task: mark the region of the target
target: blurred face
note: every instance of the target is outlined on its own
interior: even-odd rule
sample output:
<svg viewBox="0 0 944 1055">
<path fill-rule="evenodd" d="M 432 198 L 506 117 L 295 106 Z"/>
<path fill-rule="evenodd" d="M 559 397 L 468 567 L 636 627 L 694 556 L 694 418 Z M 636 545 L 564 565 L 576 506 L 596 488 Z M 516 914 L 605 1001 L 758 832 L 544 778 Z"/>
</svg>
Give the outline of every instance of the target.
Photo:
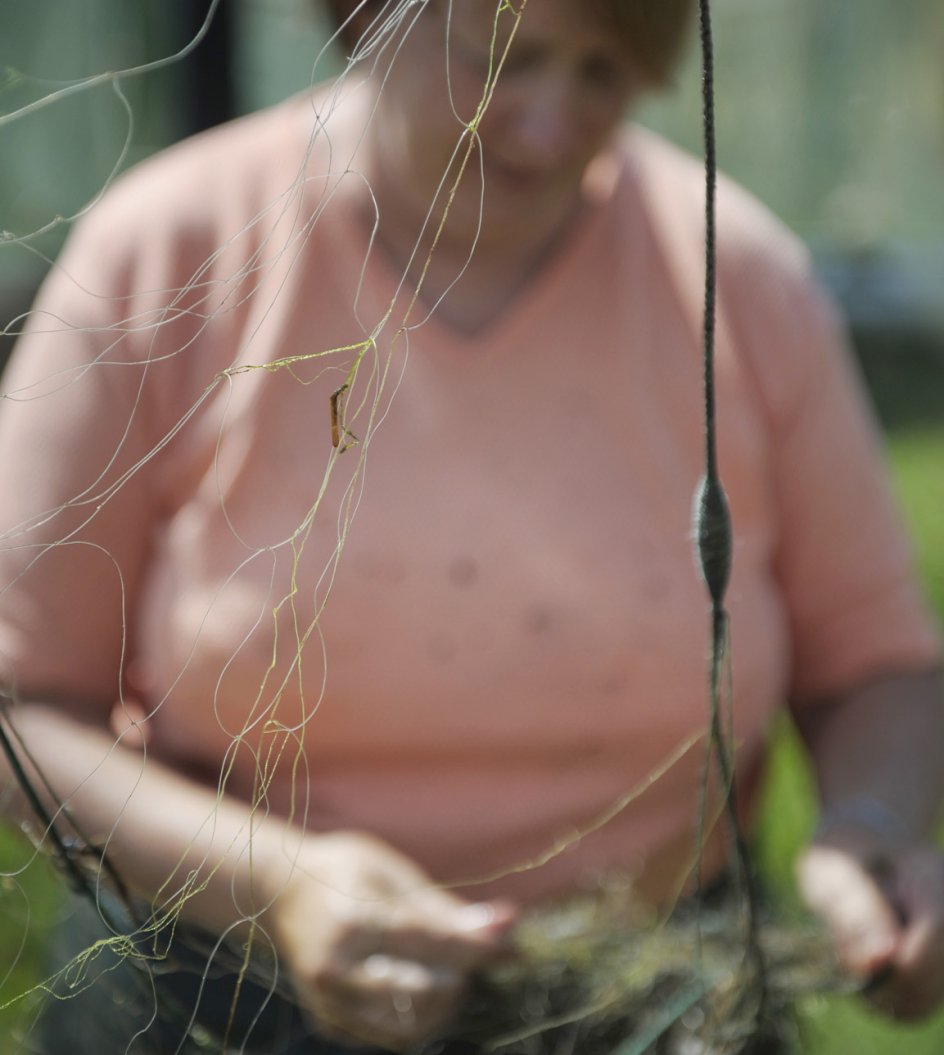
<svg viewBox="0 0 944 1055">
<path fill-rule="evenodd" d="M 528 0 L 496 83 L 494 93 L 478 127 L 481 146 L 474 151 L 452 207 L 447 232 L 452 237 L 468 238 L 474 235 L 482 213 L 482 241 L 549 237 L 570 218 L 578 203 L 581 180 L 588 165 L 618 125 L 641 84 L 623 41 L 592 5 L 582 0 Z M 496 65 L 510 39 L 515 20 L 508 9 L 495 16 L 501 0 L 432 0 L 406 38 L 380 96 L 378 118 L 373 127 L 376 153 L 373 176 L 398 207 L 419 218 L 426 213 L 445 172 L 458 173 L 457 161 L 450 162 L 464 125 L 473 120 L 483 98 L 492 60 Z M 433 214 L 442 215 L 442 201 Z"/>
</svg>

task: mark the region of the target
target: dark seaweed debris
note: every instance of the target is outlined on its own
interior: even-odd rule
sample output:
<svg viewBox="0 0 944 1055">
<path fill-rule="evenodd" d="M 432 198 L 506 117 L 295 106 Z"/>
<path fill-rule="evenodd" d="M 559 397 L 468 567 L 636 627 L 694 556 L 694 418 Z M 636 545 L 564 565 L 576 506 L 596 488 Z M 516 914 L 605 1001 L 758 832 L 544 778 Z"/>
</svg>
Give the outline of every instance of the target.
<svg viewBox="0 0 944 1055">
<path fill-rule="evenodd" d="M 719 904 L 685 907 L 664 920 L 654 920 L 608 896 L 587 899 L 531 917 L 520 927 L 519 955 L 478 980 L 453 1035 L 427 1050 L 426 1055 L 470 1055 L 474 1052 L 514 1055 L 783 1055 L 797 1051 L 793 1004 L 799 996 L 852 988 L 840 975 L 829 942 L 810 921 L 764 915 L 759 924 L 765 965 L 763 980 L 746 954 L 744 911 L 730 898 Z"/>
</svg>

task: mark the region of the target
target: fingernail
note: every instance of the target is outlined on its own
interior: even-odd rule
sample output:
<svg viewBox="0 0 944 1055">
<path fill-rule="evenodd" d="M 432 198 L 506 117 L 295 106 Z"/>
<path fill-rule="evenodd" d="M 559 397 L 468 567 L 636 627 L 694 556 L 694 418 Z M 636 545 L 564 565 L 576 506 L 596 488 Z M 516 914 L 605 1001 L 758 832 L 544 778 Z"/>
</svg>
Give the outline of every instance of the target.
<svg viewBox="0 0 944 1055">
<path fill-rule="evenodd" d="M 862 939 L 853 953 L 860 971 L 865 974 L 872 974 L 886 966 L 893 956 L 896 948 L 896 940 L 894 936 L 887 934 L 883 935 L 875 935 Z"/>
<path fill-rule="evenodd" d="M 470 931 L 485 928 L 495 920 L 496 914 L 494 906 L 489 903 L 473 903 L 460 908 L 458 914 L 457 929 Z"/>
<path fill-rule="evenodd" d="M 364 971 L 372 978 L 378 980 L 387 978 L 393 973 L 394 961 L 389 955 L 379 954 L 373 954 L 364 960 Z"/>
</svg>

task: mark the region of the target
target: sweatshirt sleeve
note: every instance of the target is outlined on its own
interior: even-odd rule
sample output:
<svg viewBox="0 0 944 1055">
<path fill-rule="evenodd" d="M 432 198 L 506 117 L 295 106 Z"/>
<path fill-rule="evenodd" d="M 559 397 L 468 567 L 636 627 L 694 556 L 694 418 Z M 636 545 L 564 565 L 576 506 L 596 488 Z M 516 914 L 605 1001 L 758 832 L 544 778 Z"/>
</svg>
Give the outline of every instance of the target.
<svg viewBox="0 0 944 1055">
<path fill-rule="evenodd" d="M 887 467 L 882 438 L 835 309 L 813 281 L 805 254 L 787 236 L 786 253 L 752 250 L 743 253 L 726 276 L 736 337 L 751 362 L 771 431 L 769 459 L 778 528 L 774 564 L 789 623 L 793 670 L 791 699 L 799 707 L 826 699 L 882 674 L 930 667 L 941 662 L 941 635 L 926 605 L 914 570 L 912 552 Z"/>
<path fill-rule="evenodd" d="M 169 461 L 165 443 L 186 399 L 188 363 L 200 329 L 195 313 L 187 310 L 168 250 L 141 237 L 147 214 L 139 187 L 119 190 L 79 224 L 43 286 L 3 378 L 0 402 L 0 678 L 12 697 L 64 698 L 76 704 L 104 709 L 119 696 L 124 658 L 132 644 L 135 600 L 145 569 L 154 525 L 161 516 Z"/>
<path fill-rule="evenodd" d="M 15 695 L 54 695 L 111 707 L 122 685 L 123 669 L 134 652 L 137 602 L 162 525 L 185 501 L 218 443 L 216 410 L 226 401 L 226 373 L 252 338 L 296 253 L 308 221 L 299 222 L 301 171 L 308 158 L 310 104 L 303 97 L 266 113 L 251 115 L 174 146 L 123 175 L 76 227 L 39 294 L 0 387 L 0 681 Z"/>
</svg>

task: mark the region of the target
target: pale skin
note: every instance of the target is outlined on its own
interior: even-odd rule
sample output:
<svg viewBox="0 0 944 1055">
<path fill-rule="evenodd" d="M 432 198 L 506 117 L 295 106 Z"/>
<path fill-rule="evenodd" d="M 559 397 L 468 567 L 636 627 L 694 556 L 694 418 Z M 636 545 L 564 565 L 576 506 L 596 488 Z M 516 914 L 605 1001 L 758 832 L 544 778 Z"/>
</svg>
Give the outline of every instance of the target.
<svg viewBox="0 0 944 1055">
<path fill-rule="evenodd" d="M 140 753 L 116 745 L 112 730 L 42 704 L 18 707 L 17 728 L 43 772 L 51 777 L 56 794 L 93 840 L 103 842 L 128 887 L 148 897 L 169 900 L 192 872 L 199 875 L 199 888 L 181 904 L 181 916 L 215 934 L 236 931 L 244 941 L 255 927 L 255 941 L 274 943 L 283 967 L 287 967 L 299 1000 L 327 1035 L 358 1038 L 391 1049 L 406 1048 L 440 1030 L 452 1015 L 471 971 L 502 953 L 515 911 L 503 902 L 471 903 L 435 886 L 418 867 L 389 846 L 360 831 L 312 835 L 279 818 L 252 817 L 245 804 L 185 778 Z M 13 813 L 31 821 L 27 805 L 19 795 Z"/>
<path fill-rule="evenodd" d="M 479 128 L 480 138 L 454 200 L 424 281 L 422 297 L 430 305 L 449 287 L 450 294 L 437 310 L 455 328 L 473 333 L 497 317 L 568 233 L 581 205 L 580 186 L 588 166 L 614 131 L 642 86 L 636 67 L 613 29 L 570 0 L 538 0 L 518 24 L 494 94 Z M 373 190 L 380 211 L 380 241 L 397 264 L 405 266 L 413 252 L 420 223 L 447 168 L 464 123 L 473 119 L 482 98 L 491 53 L 497 61 L 516 23 L 507 11 L 500 18 L 493 46 L 494 0 L 470 0 L 461 4 L 434 3 L 403 44 L 402 59 L 387 78 L 367 150 Z M 441 201 L 433 211 L 433 230 L 442 213 Z M 443 51 L 443 40 L 448 40 L 448 73 Z M 417 279 L 421 266 L 417 261 L 409 274 Z"/>
<path fill-rule="evenodd" d="M 103 839 L 128 884 L 147 897 L 167 897 L 196 869 L 202 885 L 182 906 L 183 917 L 216 933 L 252 926 L 275 946 L 302 1005 L 325 1032 L 404 1050 L 440 1032 L 455 1012 L 471 973 L 506 953 L 516 910 L 503 902 L 473 903 L 437 886 L 397 850 L 362 832 L 308 833 L 277 817 L 251 814 L 245 803 L 194 782 L 115 740 L 108 723 L 113 701 L 96 701 L 81 709 L 36 702 L 17 709 L 18 728 L 53 787 L 91 836 Z M 804 895 L 835 933 L 848 968 L 865 978 L 887 970 L 874 998 L 897 1015 L 924 1014 L 944 998 L 944 858 L 926 841 L 944 789 L 937 751 L 944 738 L 944 690 L 937 674 L 901 673 L 875 681 L 817 709 L 805 730 L 819 777 L 826 814 L 867 792 L 901 820 L 902 832 L 894 841 L 853 824 L 835 824 L 804 854 L 799 867 Z M 588 164 L 606 141 L 641 87 L 633 64 L 611 30 L 575 0 L 529 0 L 543 16 L 523 21 L 481 132 L 486 193 L 477 253 L 440 310 L 455 327 L 474 332 L 496 317 L 563 237 L 580 207 L 579 187 Z M 444 90 L 445 72 L 429 56 L 442 53 L 446 5 L 433 5 L 407 39 L 381 96 L 381 118 L 372 125 L 365 162 L 381 215 L 380 242 L 395 261 L 406 263 L 417 231 L 461 129 Z M 480 97 L 495 0 L 469 0 L 452 10 L 450 57 L 452 101 L 461 119 L 469 120 Z M 450 285 L 479 231 L 480 191 L 476 165 L 458 194 L 422 294 L 431 303 Z M 869 858 L 879 850 L 885 859 L 881 883 L 868 870 Z M 42 700 L 41 687 L 26 687 L 24 697 Z M 18 801 L 13 812 L 27 816 L 25 803 Z"/>
</svg>

